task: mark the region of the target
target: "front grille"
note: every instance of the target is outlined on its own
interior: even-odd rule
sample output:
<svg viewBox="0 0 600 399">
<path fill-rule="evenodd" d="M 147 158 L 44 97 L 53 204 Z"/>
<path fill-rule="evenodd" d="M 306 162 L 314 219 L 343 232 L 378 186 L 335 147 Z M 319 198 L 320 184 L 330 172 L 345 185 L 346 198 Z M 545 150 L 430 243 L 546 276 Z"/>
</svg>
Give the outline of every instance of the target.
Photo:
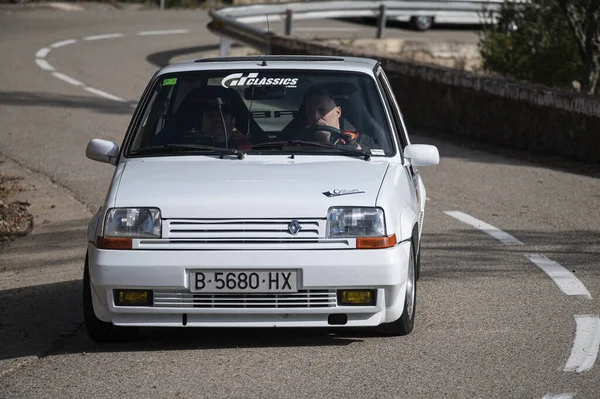
<svg viewBox="0 0 600 399">
<path fill-rule="evenodd" d="M 166 229 L 164 237 L 173 240 L 182 239 L 197 242 L 283 242 L 294 240 L 307 241 L 315 241 L 324 236 L 324 220 L 312 219 L 298 219 L 300 230 L 295 234 L 290 233 L 288 226 L 293 219 L 232 220 L 166 220 Z"/>
<path fill-rule="evenodd" d="M 260 294 L 201 294 L 185 292 L 167 291 L 154 291 L 154 307 L 187 308 L 301 308 L 318 308 L 335 307 L 337 303 L 336 294 L 335 290 L 301 290 L 296 293 Z"/>
</svg>

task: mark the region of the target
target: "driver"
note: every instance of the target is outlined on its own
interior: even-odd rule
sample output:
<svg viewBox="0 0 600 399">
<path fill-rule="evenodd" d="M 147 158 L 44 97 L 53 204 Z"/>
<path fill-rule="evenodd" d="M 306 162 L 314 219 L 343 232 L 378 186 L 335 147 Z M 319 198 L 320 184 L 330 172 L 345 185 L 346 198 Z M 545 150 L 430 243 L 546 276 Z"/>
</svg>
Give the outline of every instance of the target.
<svg viewBox="0 0 600 399">
<path fill-rule="evenodd" d="M 305 104 L 304 111 L 308 126 L 314 133 L 313 139 L 318 142 L 336 145 L 348 145 L 358 149 L 369 148 L 373 147 L 374 143 L 370 137 L 361 134 L 357 132 L 345 131 L 341 130 L 340 121 L 342 114 L 342 108 L 337 103 L 332 95 L 326 90 L 322 88 L 314 89 L 309 88 L 305 96 Z M 347 137 L 332 137 L 331 131 L 321 130 L 313 130 L 317 126 L 329 126 L 339 130 Z"/>
</svg>

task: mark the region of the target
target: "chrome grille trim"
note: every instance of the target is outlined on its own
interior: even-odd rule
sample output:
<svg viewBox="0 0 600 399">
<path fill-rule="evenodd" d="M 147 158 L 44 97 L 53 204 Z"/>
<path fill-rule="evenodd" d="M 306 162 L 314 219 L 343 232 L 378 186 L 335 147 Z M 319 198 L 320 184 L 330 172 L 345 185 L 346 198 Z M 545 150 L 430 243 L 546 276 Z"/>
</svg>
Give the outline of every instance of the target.
<svg viewBox="0 0 600 399">
<path fill-rule="evenodd" d="M 220 220 L 199 219 L 195 220 L 164 220 L 163 237 L 169 239 L 177 239 L 206 240 L 215 239 L 242 242 L 253 239 L 265 240 L 269 241 L 310 239 L 314 240 L 325 237 L 325 219 L 297 219 L 301 228 L 297 234 L 291 234 L 287 227 L 293 219 L 266 219 L 254 220 L 250 219 Z"/>
<path fill-rule="evenodd" d="M 335 307 L 337 304 L 336 290 L 300 290 L 296 293 L 258 294 L 202 294 L 178 291 L 163 291 L 155 290 L 153 294 L 154 302 L 154 307 L 191 308 L 189 309 L 204 308 L 320 308 Z"/>
</svg>

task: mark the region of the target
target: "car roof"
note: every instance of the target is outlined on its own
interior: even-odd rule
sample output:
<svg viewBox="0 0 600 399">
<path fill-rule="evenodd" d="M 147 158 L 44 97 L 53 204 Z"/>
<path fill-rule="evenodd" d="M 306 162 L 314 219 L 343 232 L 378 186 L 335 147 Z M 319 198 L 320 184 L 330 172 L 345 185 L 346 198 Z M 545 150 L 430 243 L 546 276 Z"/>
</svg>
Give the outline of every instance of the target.
<svg viewBox="0 0 600 399">
<path fill-rule="evenodd" d="M 204 58 L 176 63 L 165 67 L 159 71 L 158 75 L 173 73 L 195 71 L 220 70 L 277 69 L 347 71 L 373 74 L 374 69 L 379 62 L 373 59 L 354 57 L 311 56 L 301 55 L 262 55 L 260 56 L 226 57 Z"/>
</svg>

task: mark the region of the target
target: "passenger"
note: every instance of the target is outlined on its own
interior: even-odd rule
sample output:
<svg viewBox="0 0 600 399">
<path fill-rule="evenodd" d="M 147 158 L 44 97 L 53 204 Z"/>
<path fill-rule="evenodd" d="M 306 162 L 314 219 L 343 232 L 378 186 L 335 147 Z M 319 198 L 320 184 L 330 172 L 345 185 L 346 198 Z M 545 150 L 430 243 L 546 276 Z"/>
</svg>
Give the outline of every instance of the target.
<svg viewBox="0 0 600 399">
<path fill-rule="evenodd" d="M 217 101 L 212 100 L 207 103 L 202 112 L 201 125 L 197 132 L 200 137 L 212 137 L 213 142 L 212 146 L 225 147 L 226 140 L 228 140 L 228 147 L 237 149 L 247 151 L 252 149 L 251 143 L 247 136 L 236 128 L 236 120 L 232 114 L 232 107 L 226 101 L 221 107 L 223 118 L 221 118 L 221 113 Z M 227 134 L 225 134 L 224 126 L 225 126 Z"/>
<path fill-rule="evenodd" d="M 332 127 L 341 131 L 348 139 L 333 136 L 331 132 L 325 131 L 313 130 L 314 134 L 314 141 L 336 145 L 348 145 L 358 149 L 371 149 L 374 145 L 374 141 L 369 137 L 358 132 L 346 131 L 341 130 L 340 119 L 342 115 L 342 108 L 337 103 L 333 95 L 324 89 L 313 89 L 309 88 L 305 95 L 304 108 L 304 113 L 309 127 L 324 125 Z"/>
<path fill-rule="evenodd" d="M 188 113 L 189 117 L 177 121 L 160 132 L 152 139 L 151 145 L 184 144 L 197 144 L 220 147 L 225 147 L 226 136 L 228 141 L 228 147 L 237 149 L 247 151 L 252 149 L 251 143 L 248 137 L 242 132 L 235 128 L 236 120 L 233 116 L 233 110 L 230 104 L 222 101 L 221 109 L 223 116 L 222 120 L 218 104 L 218 99 L 216 98 L 209 101 L 202 101 L 200 107 L 197 106 Z"/>
</svg>

